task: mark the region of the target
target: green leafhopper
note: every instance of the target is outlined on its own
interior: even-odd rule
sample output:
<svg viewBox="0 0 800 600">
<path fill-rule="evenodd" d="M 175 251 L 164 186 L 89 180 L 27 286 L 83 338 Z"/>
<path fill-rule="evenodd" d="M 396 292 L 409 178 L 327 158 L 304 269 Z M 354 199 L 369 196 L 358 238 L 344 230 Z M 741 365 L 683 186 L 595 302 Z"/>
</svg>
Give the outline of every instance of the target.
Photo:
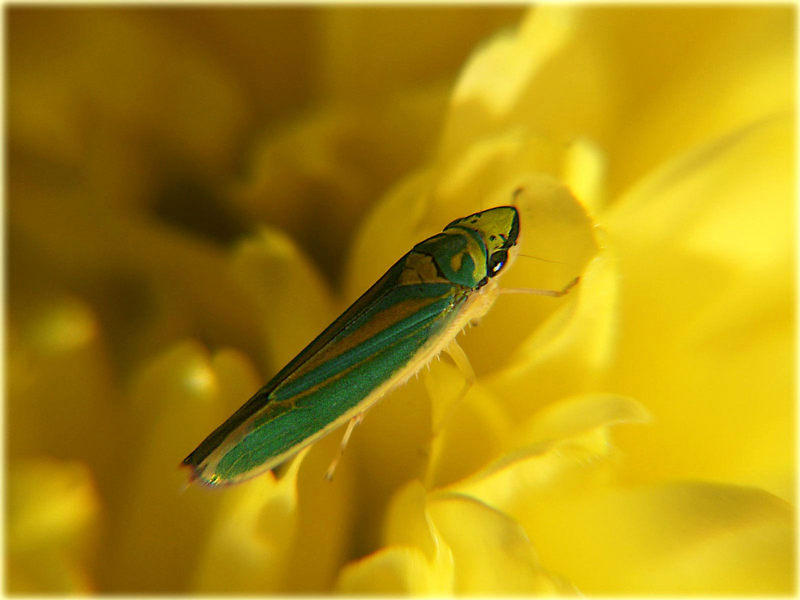
<svg viewBox="0 0 800 600">
<path fill-rule="evenodd" d="M 477 320 L 487 312 L 500 292 L 495 278 L 514 260 L 520 231 L 518 210 L 512 206 L 499 206 L 452 221 L 439 233 L 419 243 L 403 256 L 365 293 L 181 462 L 192 470 L 191 478 L 212 485 L 237 483 L 272 469 L 305 447 L 349 421 L 344 443 L 366 410 L 390 390 L 400 385 L 448 347 L 469 322 Z M 551 295 L 559 295 L 563 292 L 539 291 Z"/>
</svg>

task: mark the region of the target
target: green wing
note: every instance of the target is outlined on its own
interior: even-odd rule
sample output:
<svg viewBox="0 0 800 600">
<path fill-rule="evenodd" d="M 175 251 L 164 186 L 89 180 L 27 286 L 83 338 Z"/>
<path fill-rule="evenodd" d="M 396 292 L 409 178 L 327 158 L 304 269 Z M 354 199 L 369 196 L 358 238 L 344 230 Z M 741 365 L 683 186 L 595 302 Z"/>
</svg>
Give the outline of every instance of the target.
<svg viewBox="0 0 800 600">
<path fill-rule="evenodd" d="M 227 480 L 236 478 L 271 459 L 294 448 L 353 408 L 412 359 L 419 350 L 448 323 L 455 307 L 466 297 L 466 290 L 441 278 L 432 266 L 429 256 L 412 250 L 395 264 L 389 271 L 227 420 L 204 440 L 182 463 L 192 468 L 196 477 L 207 479 L 204 462 L 214 452 L 219 458 L 214 471 L 218 479 Z"/>
</svg>

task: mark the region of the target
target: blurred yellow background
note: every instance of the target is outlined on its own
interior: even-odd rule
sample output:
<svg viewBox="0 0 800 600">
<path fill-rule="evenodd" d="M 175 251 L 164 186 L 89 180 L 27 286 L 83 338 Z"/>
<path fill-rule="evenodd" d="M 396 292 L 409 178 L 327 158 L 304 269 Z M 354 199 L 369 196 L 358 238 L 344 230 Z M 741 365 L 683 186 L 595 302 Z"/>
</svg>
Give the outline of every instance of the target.
<svg viewBox="0 0 800 600">
<path fill-rule="evenodd" d="M 188 8 L 11 6 L 6 9 L 6 591 L 13 593 L 480 593 L 790 593 L 794 586 L 795 446 L 795 15 L 792 6 L 622 7 L 284 7 Z M 576 273 L 583 279 L 566 299 L 506 297 L 461 340 L 479 378 L 440 434 L 434 425 L 464 380 L 446 359 L 383 400 L 358 428 L 332 485 L 321 479 L 341 434 L 331 435 L 273 475 L 224 490 L 188 487 L 178 462 L 405 251 L 455 218 L 510 200 L 510 191 L 524 183 L 522 252 L 546 261 L 518 260 L 509 286 L 559 288 Z"/>
<path fill-rule="evenodd" d="M 158 566 L 154 576 L 125 571 L 108 549 L 123 479 L 136 455 L 129 450 L 141 434 L 141 422 L 129 421 L 131 380 L 142 365 L 175 342 L 191 336 L 214 348 L 233 346 L 256 358 L 266 378 L 274 364 L 265 353 L 254 305 L 226 269 L 226 256 L 235 242 L 267 223 L 292 236 L 334 289 L 340 286 L 345 255 L 364 211 L 400 176 L 424 163 L 433 152 L 451 84 L 475 45 L 499 28 L 516 24 L 523 8 L 240 7 L 235 9 L 162 7 L 13 7 L 6 10 L 7 62 L 7 419 L 9 465 L 38 461 L 20 475 L 33 485 L 78 486 L 72 506 L 46 508 L 62 515 L 65 540 L 36 542 L 35 550 L 52 549 L 52 561 L 36 553 L 7 568 L 9 591 L 172 591 L 186 589 L 188 556 Z M 73 560 L 70 544 L 81 542 L 91 559 Z M 395 105 L 405 118 L 385 120 L 386 104 Z M 89 523 L 100 534 L 90 545 L 84 538 Z M 9 510 L 18 509 L 13 482 Z M 182 457 L 164 456 L 171 469 Z M 14 532 L 15 516 L 6 521 Z"/>
</svg>

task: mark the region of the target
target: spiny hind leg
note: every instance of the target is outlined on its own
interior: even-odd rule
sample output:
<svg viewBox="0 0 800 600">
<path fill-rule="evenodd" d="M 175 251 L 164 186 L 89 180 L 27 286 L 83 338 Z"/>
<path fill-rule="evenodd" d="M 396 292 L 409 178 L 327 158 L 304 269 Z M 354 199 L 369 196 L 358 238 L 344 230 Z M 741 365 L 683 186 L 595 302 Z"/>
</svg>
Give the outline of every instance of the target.
<svg viewBox="0 0 800 600">
<path fill-rule="evenodd" d="M 350 419 L 341 441 L 339 449 L 336 455 L 332 461 L 325 474 L 325 480 L 332 481 L 335 470 L 344 453 L 345 449 L 356 426 L 362 422 L 365 413 L 362 412 Z"/>
<path fill-rule="evenodd" d="M 434 436 L 438 435 L 452 416 L 458 406 L 475 383 L 477 379 L 468 357 L 458 342 L 454 339 L 444 351 L 448 354 L 464 378 L 464 383 L 457 396 L 449 403 L 435 423 L 432 432 Z"/>
</svg>

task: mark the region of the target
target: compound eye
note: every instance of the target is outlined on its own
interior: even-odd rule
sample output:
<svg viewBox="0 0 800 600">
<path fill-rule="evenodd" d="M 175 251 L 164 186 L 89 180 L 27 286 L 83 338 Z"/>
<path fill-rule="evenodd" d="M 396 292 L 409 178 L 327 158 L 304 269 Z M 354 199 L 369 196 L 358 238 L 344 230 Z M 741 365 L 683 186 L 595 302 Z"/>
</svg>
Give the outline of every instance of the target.
<svg viewBox="0 0 800 600">
<path fill-rule="evenodd" d="M 489 258 L 487 266 L 488 270 L 488 274 L 491 278 L 498 273 L 503 268 L 508 256 L 507 250 L 501 250 L 493 253 Z"/>
</svg>

